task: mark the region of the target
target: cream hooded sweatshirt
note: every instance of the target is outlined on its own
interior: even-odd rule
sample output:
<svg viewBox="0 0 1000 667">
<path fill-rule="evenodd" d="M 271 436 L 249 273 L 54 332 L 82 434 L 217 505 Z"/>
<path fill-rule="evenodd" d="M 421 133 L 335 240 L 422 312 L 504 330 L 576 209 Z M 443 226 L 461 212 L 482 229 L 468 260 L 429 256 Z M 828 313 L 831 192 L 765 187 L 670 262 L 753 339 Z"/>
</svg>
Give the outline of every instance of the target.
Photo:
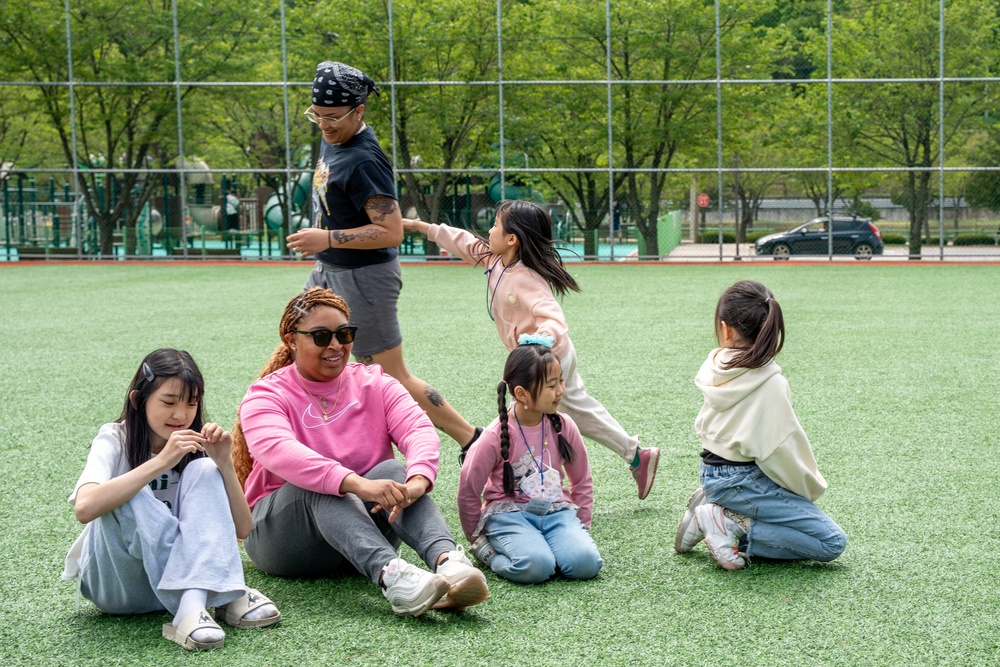
<svg viewBox="0 0 1000 667">
<path fill-rule="evenodd" d="M 814 502 L 827 489 L 827 483 L 819 471 L 808 440 L 792 409 L 788 383 L 774 360 L 759 369 L 738 368 L 722 369 L 722 363 L 737 352 L 730 348 L 715 348 L 702 365 L 694 381 L 704 395 L 705 401 L 695 421 L 695 430 L 705 449 L 725 459 L 736 462 L 754 461 L 771 480 L 792 492 Z"/>
</svg>

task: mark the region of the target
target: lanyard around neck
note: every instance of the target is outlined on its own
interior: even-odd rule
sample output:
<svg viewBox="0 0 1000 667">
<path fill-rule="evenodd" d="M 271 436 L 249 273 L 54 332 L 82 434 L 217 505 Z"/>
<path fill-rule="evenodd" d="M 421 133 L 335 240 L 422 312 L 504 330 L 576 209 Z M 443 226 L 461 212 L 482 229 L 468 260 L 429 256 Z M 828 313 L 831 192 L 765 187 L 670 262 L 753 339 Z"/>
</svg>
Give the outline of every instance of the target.
<svg viewBox="0 0 1000 667">
<path fill-rule="evenodd" d="M 498 289 L 503 276 L 507 269 L 517 263 L 519 259 L 508 265 L 504 266 L 491 293 L 489 286 L 489 278 L 497 264 L 503 259 L 498 256 L 491 266 L 483 273 L 487 275 L 486 296 L 487 310 L 491 320 L 495 321 L 495 319 L 492 308 L 496 293 Z"/>
<path fill-rule="evenodd" d="M 541 422 L 542 426 L 541 433 L 541 450 L 537 459 L 536 459 L 522 426 L 517 416 L 516 408 L 513 408 L 513 414 L 519 430 L 528 452 L 536 466 L 541 477 L 541 481 L 544 486 L 544 466 L 543 466 L 545 450 L 545 417 L 543 414 Z"/>
</svg>

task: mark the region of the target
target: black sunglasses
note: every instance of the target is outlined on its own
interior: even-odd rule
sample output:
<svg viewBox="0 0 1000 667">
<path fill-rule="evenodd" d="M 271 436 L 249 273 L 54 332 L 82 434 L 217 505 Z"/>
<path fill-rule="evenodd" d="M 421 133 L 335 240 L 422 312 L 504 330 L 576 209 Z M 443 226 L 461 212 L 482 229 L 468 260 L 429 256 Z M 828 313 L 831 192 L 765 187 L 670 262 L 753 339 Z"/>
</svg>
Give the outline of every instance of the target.
<svg viewBox="0 0 1000 667">
<path fill-rule="evenodd" d="M 299 330 L 293 330 L 293 333 L 305 334 L 311 336 L 315 345 L 319 347 L 327 347 L 334 336 L 341 345 L 353 343 L 358 326 L 345 326 L 339 328 L 334 331 L 324 328 L 309 331 Z"/>
</svg>

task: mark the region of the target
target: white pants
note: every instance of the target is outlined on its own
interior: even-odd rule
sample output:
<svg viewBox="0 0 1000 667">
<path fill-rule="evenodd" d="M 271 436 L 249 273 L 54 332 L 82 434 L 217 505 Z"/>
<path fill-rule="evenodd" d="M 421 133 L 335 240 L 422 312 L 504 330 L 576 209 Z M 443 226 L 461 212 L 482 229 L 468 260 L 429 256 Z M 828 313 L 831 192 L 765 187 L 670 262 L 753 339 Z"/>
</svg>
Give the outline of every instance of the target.
<svg viewBox="0 0 1000 667">
<path fill-rule="evenodd" d="M 181 595 L 187 589 L 204 589 L 209 592 L 207 607 L 223 605 L 240 597 L 247 591 L 232 517 L 222 478 L 213 461 L 207 457 L 194 460 L 183 471 L 178 489 L 176 517 L 146 486 L 128 502 L 93 521 L 84 545 L 80 573 L 81 593 L 105 612 L 115 614 L 135 614 L 165 610 L 176 615 Z"/>
<path fill-rule="evenodd" d="M 583 436 L 595 441 L 613 451 L 630 465 L 633 460 L 640 441 L 638 436 L 629 436 L 619 423 L 613 418 L 602 404 L 587 393 L 584 383 L 577 370 L 577 361 L 575 349 L 571 341 L 567 340 L 568 348 L 560 363 L 565 386 L 565 391 L 560 404 L 560 410 L 570 416 L 576 424 Z"/>
</svg>

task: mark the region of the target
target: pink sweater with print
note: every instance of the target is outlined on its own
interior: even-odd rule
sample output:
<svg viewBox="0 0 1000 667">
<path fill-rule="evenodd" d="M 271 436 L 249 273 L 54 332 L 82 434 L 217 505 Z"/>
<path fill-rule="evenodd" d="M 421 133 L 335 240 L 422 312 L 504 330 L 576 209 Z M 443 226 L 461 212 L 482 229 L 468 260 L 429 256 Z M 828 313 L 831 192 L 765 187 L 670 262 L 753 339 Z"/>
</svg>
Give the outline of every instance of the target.
<svg viewBox="0 0 1000 667">
<path fill-rule="evenodd" d="M 503 461 L 500 442 L 501 428 L 499 418 L 493 421 L 473 444 L 461 469 L 458 493 L 458 509 L 463 532 L 470 542 L 484 510 L 492 503 L 511 500 L 526 504 L 530 499 L 519 490 L 520 477 L 517 472 L 519 462 L 530 464 L 529 474 L 536 470 L 525 442 L 526 437 L 536 458 L 544 448 L 543 464 L 558 470 L 569 486 L 563 485 L 563 500 L 578 505 L 578 518 L 587 528 L 591 525 L 593 502 L 593 483 L 587 455 L 578 427 L 566 414 L 558 413 L 562 420 L 562 433 L 567 440 L 573 453 L 574 462 L 568 463 L 560 456 L 556 438 L 547 415 L 538 425 L 523 428 L 524 438 L 513 417 L 509 419 L 508 428 L 510 442 L 508 458 L 515 470 L 515 497 L 505 495 L 503 487 Z M 541 447 L 543 422 L 547 446 Z"/>
<path fill-rule="evenodd" d="M 568 328 L 562 308 L 555 298 L 549 285 L 542 276 L 518 262 L 505 267 L 498 256 L 489 253 L 488 245 L 466 230 L 444 225 L 431 224 L 427 232 L 427 237 L 451 253 L 488 270 L 487 300 L 494 318 L 495 325 L 502 342 L 509 351 L 516 347 L 520 334 L 548 333 L 554 337 L 553 351 L 558 359 L 562 359 L 568 349 Z"/>
<path fill-rule="evenodd" d="M 329 382 L 313 382 L 303 379 L 292 364 L 263 377 L 250 386 L 239 409 L 241 423 L 254 464 L 245 484 L 247 503 L 252 507 L 261 499 L 287 482 L 318 493 L 340 496 L 342 480 L 350 473 L 364 474 L 379 463 L 394 458 L 393 442 L 406 458 L 407 480 L 419 474 L 434 482 L 438 468 L 440 441 L 430 420 L 401 384 L 383 372 L 380 366 L 349 363 L 341 375 L 344 382 L 337 402 L 339 378 Z M 323 420 L 316 401 L 305 392 L 303 385 L 317 397 L 325 398 L 333 410 L 327 421 Z"/>
</svg>

